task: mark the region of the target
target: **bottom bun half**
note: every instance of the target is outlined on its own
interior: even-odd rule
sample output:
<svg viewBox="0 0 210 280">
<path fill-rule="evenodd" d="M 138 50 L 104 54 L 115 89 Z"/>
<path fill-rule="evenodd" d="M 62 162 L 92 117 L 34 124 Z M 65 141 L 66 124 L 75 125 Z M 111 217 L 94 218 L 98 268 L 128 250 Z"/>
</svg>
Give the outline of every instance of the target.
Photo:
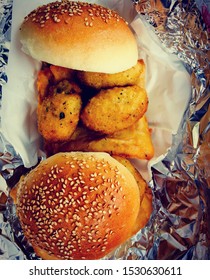
<svg viewBox="0 0 210 280">
<path fill-rule="evenodd" d="M 152 196 L 145 182 L 128 160 L 125 160 L 119 157 L 115 159 L 106 153 L 76 152 L 71 152 L 67 153 L 58 153 L 44 160 L 35 168 L 20 180 L 16 187 L 12 189 L 10 194 L 16 205 L 17 212 L 24 234 L 33 247 L 37 255 L 44 259 L 98 259 L 102 258 L 128 239 L 147 223 L 152 210 L 151 202 Z"/>
</svg>

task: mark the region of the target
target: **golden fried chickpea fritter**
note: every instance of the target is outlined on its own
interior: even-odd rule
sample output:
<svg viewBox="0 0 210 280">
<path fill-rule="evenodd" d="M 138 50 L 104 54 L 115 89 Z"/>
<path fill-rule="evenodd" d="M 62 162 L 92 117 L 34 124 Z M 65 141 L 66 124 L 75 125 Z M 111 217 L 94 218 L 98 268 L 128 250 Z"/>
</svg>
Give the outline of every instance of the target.
<svg viewBox="0 0 210 280">
<path fill-rule="evenodd" d="M 40 133 L 41 133 L 45 140 L 50 141 L 57 142 L 69 140 L 77 125 L 79 120 L 79 116 L 82 104 L 80 94 L 67 94 L 63 92 L 58 94 L 51 95 L 45 98 L 41 104 L 38 104 L 37 114 L 38 116 L 38 128 Z"/>
<path fill-rule="evenodd" d="M 148 125 L 145 115 L 131 126 L 125 129 L 116 132 L 110 135 L 100 135 L 96 132 L 90 130 L 80 124 L 77 127 L 70 140 L 64 143 L 45 143 L 48 155 L 49 156 L 55 153 L 62 152 L 76 151 L 97 152 L 106 152 L 112 155 L 112 156 L 116 155 L 128 158 L 136 158 L 140 159 L 149 160 L 154 156 L 154 149 L 151 138 L 151 131 Z"/>
<path fill-rule="evenodd" d="M 150 215 L 150 214 L 147 213 L 151 213 L 153 208 L 152 205 L 152 192 L 140 173 L 134 166 L 130 161 L 123 157 L 117 156 L 113 156 L 113 157 L 127 168 L 133 175 L 139 187 L 140 197 L 141 211 L 139 211 L 139 214 L 137 220 L 138 221 L 136 225 L 136 232 L 141 228 L 145 226 L 149 219 Z"/>
<path fill-rule="evenodd" d="M 148 104 L 148 100 L 147 95 L 145 90 L 136 85 L 132 86 L 122 87 L 115 87 L 111 89 L 102 90 L 96 95 L 90 99 L 88 103 L 83 110 L 80 117 L 84 125 L 88 128 L 95 131 L 106 134 L 111 134 L 115 132 L 126 128 L 130 126 L 140 119 L 143 116 L 147 109 Z"/>
<path fill-rule="evenodd" d="M 94 72 L 78 71 L 77 76 L 81 83 L 94 88 L 97 89 L 106 88 L 110 88 L 118 86 L 120 86 L 135 85 L 138 81 L 139 78 L 141 74 L 144 70 L 144 64 L 142 60 L 139 60 L 137 64 L 131 68 L 122 72 L 117 73 L 113 74 L 101 73 Z"/>
</svg>

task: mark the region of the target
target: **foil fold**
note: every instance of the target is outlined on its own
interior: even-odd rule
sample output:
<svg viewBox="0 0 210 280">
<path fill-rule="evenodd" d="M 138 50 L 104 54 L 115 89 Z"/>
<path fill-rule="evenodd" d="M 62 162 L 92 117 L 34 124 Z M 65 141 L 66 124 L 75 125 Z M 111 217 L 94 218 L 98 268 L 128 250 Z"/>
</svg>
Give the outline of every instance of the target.
<svg viewBox="0 0 210 280">
<path fill-rule="evenodd" d="M 0 99 L 2 95 L 2 86 L 7 82 L 7 78 L 6 71 L 5 67 L 8 61 L 9 46 L 11 30 L 12 12 L 12 0 L 6 0 L 4 4 L 0 6 L 0 31 L 1 29 L 0 36 Z"/>
<path fill-rule="evenodd" d="M 208 21 L 205 17 L 208 5 L 207 1 L 202 1 L 203 5 L 197 5 L 196 1 L 192 0 L 181 1 L 177 0 L 141 0 L 132 2 L 138 16 L 142 18 L 149 24 L 151 29 L 158 37 L 166 51 L 177 55 L 184 63 L 191 76 L 192 86 L 191 98 L 187 109 L 184 115 L 177 134 L 173 136 L 172 146 L 164 158 L 152 166 L 152 179 L 150 183 L 154 197 L 153 201 L 154 211 L 147 226 L 140 231 L 125 244 L 117 249 L 108 259 L 210 259 L 210 150 L 209 69 Z M 38 259 L 30 245 L 25 239 L 18 222 L 12 202 L 8 199 L 7 203 L 0 211 L 0 259 Z M 0 167 L 1 175 L 7 183 L 8 188 L 12 187 L 21 175 L 28 171 L 23 167 L 21 159 L 15 152 L 13 148 L 0 133 Z M 7 80 L 5 65 L 8 59 L 12 12 L 12 0 L 6 0 L 0 9 L 0 25 L 3 32 L 0 38 L 0 89 Z"/>
<path fill-rule="evenodd" d="M 190 101 L 177 134 L 173 136 L 173 143 L 166 157 L 160 162 L 152 166 L 153 179 L 151 183 L 154 192 L 156 208 L 156 215 L 148 226 L 145 234 L 138 237 L 137 243 L 141 244 L 141 239 L 147 240 L 146 244 L 154 244 L 147 249 L 146 258 L 151 259 L 210 259 L 210 215 L 209 193 L 210 179 L 210 145 L 209 138 L 210 134 L 209 101 L 210 97 L 209 90 L 209 61 L 208 28 L 210 27 L 205 25 L 200 11 L 197 7 L 195 1 L 154 1 L 134 1 L 137 11 L 151 26 L 161 42 L 166 51 L 175 54 L 185 63 L 186 67 L 191 74 L 192 86 L 192 95 Z M 140 258 L 137 254 L 136 259 Z"/>
</svg>

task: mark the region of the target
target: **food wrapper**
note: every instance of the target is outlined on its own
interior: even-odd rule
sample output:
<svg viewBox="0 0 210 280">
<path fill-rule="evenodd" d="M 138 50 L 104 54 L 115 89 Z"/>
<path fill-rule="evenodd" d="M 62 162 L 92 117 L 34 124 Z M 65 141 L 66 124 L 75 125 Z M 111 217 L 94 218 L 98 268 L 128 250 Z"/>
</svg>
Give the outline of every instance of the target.
<svg viewBox="0 0 210 280">
<path fill-rule="evenodd" d="M 146 88 L 149 99 L 149 108 L 147 112 L 147 116 L 152 132 L 152 137 L 155 149 L 155 157 L 148 162 L 135 159 L 132 160 L 152 188 L 154 210 L 146 227 L 139 231 L 136 235 L 105 258 L 114 259 L 210 259 L 209 241 L 210 217 L 209 203 L 210 197 L 210 164 L 209 87 L 209 64 L 208 41 L 209 21 L 208 2 L 188 0 L 184 1 L 173 0 L 107 1 L 87 1 L 101 4 L 117 11 L 124 17 L 135 33 L 139 49 L 139 57 L 144 59 L 146 66 Z M 38 259 L 23 234 L 15 212 L 15 207 L 8 194 L 19 178 L 45 157 L 42 147 L 42 141 L 37 130 L 36 117 L 37 100 L 34 85 L 36 74 L 41 64 L 23 53 L 18 38 L 18 29 L 24 17 L 34 8 L 51 1 L 4 0 L 0 10 L 0 23 L 1 29 L 0 46 L 0 84 L 1 102 L 0 115 L 1 119 L 0 148 L 0 259 Z"/>
</svg>

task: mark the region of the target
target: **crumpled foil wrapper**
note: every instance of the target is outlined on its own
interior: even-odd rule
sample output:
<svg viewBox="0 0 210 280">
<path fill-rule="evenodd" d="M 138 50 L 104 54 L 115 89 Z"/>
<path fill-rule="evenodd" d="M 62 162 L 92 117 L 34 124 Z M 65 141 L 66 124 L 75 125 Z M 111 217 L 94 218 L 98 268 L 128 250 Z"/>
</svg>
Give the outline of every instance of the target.
<svg viewBox="0 0 210 280">
<path fill-rule="evenodd" d="M 210 1 L 178 0 L 143 0 L 137 1 L 133 0 L 134 8 L 140 17 L 145 19 L 158 37 L 166 51 L 177 55 L 191 75 L 192 86 L 191 97 L 189 104 L 176 135 L 173 135 L 173 142 L 171 147 L 164 158 L 152 166 L 152 179 L 150 183 L 154 196 L 154 210 L 148 225 L 140 231 L 124 245 L 119 247 L 112 255 L 106 257 L 106 259 L 147 259 L 151 260 L 182 259 L 210 259 L 210 111 L 209 106 L 210 102 L 209 79 L 209 53 L 208 36 L 210 29 L 209 11 Z M 7 186 L 0 185 L 0 259 L 37 259 L 32 248 L 23 235 L 17 218 L 15 214 L 15 208 L 9 198 L 3 203 L 1 198 L 3 193 L 7 194 L 8 189 L 16 183 L 21 175 L 28 171 L 23 165 L 21 159 L 15 152 L 13 148 L 0 132 L 0 169 L 2 177 L 6 180 Z M 0 35 L 0 95 L 3 84 L 7 82 L 5 67 L 8 59 L 12 13 L 12 0 L 5 0 L 0 9 L 0 27 L 2 31 Z"/>
</svg>

